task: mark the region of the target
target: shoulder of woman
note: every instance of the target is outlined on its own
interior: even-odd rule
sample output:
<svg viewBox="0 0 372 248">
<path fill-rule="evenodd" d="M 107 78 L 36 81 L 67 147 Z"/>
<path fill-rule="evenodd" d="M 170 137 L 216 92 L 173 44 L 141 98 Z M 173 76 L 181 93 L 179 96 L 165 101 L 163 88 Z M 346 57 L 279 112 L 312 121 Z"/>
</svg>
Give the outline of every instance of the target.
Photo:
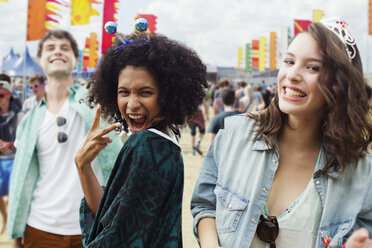
<svg viewBox="0 0 372 248">
<path fill-rule="evenodd" d="M 247 116 L 248 115 L 246 113 L 238 114 L 238 115 L 229 116 L 229 118 L 225 118 L 225 129 L 235 129 L 240 130 L 240 129 L 244 130 L 248 130 L 245 128 L 250 128 L 254 126 L 256 121 Z"/>
</svg>

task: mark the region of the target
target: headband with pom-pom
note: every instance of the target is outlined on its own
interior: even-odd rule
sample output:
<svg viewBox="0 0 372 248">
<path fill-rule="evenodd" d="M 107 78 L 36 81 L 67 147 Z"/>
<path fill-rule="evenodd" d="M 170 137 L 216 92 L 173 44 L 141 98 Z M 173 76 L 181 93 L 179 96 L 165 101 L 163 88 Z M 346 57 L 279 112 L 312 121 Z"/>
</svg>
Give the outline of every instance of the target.
<svg viewBox="0 0 372 248">
<path fill-rule="evenodd" d="M 115 34 L 115 37 L 119 39 L 120 40 L 122 44 L 115 49 L 118 50 L 125 46 L 129 44 L 136 44 L 136 42 L 131 40 L 123 39 L 117 32 L 117 25 L 115 22 L 109 21 L 108 23 L 107 21 L 104 27 L 105 31 L 109 34 Z M 148 27 L 148 23 L 146 19 L 142 18 L 138 18 L 140 19 L 137 19 L 135 24 L 136 30 L 142 34 L 145 33 Z M 138 45 L 148 44 L 148 42 L 142 42 Z"/>
</svg>

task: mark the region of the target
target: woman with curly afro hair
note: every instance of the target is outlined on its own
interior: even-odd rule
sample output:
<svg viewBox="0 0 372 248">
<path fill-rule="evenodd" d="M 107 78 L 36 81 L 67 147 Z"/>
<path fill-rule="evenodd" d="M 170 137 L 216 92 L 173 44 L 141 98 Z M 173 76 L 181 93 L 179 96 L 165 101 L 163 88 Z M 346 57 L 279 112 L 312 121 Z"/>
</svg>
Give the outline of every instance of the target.
<svg viewBox="0 0 372 248">
<path fill-rule="evenodd" d="M 140 34 L 132 34 L 128 36 L 120 35 L 106 52 L 96 72 L 88 83 L 89 93 L 87 99 L 88 105 L 92 107 L 98 105 L 95 119 L 92 126 L 75 158 L 85 197 L 81 206 L 80 217 L 84 243 L 86 247 L 182 247 L 181 214 L 183 187 L 183 161 L 177 137 L 178 126 L 183 125 L 196 111 L 203 99 L 207 87 L 206 76 L 206 68 L 195 52 L 178 43 L 161 35 L 151 36 Z M 105 135 L 116 129 L 132 132 L 119 154 L 105 189 L 101 189 L 90 165 L 99 152 L 105 148 L 112 141 Z M 99 129 L 99 118 L 101 111 L 104 118 L 111 123 L 116 123 L 104 129 Z"/>
</svg>

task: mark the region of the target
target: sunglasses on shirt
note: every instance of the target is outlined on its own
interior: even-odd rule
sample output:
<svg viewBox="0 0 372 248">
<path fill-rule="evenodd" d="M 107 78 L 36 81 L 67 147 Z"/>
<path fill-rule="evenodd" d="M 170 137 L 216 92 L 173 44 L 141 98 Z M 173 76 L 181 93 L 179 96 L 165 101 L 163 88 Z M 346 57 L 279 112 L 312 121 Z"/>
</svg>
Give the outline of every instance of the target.
<svg viewBox="0 0 372 248">
<path fill-rule="evenodd" d="M 58 132 L 57 135 L 57 139 L 58 143 L 63 143 L 67 141 L 68 137 L 66 133 L 64 132 Z M 62 117 L 57 117 L 57 126 L 60 127 L 64 126 L 65 125 L 67 121 L 66 118 Z"/>
<path fill-rule="evenodd" d="M 257 237 L 262 241 L 266 243 L 270 244 L 270 248 L 276 248 L 276 246 L 275 241 L 278 236 L 279 232 L 279 227 L 277 219 L 275 216 L 270 216 L 264 217 L 262 214 L 260 217 L 260 221 L 258 224 L 256 231 Z"/>
</svg>

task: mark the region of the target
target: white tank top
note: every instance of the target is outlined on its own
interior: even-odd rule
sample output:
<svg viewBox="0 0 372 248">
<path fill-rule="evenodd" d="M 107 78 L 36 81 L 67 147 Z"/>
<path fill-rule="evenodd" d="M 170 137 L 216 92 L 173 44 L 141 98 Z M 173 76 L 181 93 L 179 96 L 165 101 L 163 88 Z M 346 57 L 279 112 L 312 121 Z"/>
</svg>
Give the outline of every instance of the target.
<svg viewBox="0 0 372 248">
<path fill-rule="evenodd" d="M 311 248 L 315 247 L 316 239 L 319 225 L 322 213 L 321 200 L 316 190 L 313 179 L 311 179 L 301 198 L 295 207 L 288 213 L 284 216 L 278 218 L 279 230 L 279 234 L 275 242 L 277 248 Z M 250 246 L 252 248 L 270 248 L 269 244 L 262 241 L 255 234 Z"/>
<path fill-rule="evenodd" d="M 80 204 L 83 194 L 74 160 L 74 156 L 85 135 L 85 125 L 84 121 L 78 113 L 68 104 L 68 99 L 57 114 L 46 111 L 43 122 L 38 131 L 37 150 L 37 154 L 39 162 L 39 177 L 33 195 L 30 212 L 28 219 L 27 224 L 37 229 L 48 232 L 61 235 L 79 235 L 81 232 L 79 221 L 79 210 Z M 67 134 L 68 138 L 66 142 L 62 143 L 57 143 L 57 134 L 60 130 Z M 102 174 L 98 167 L 96 161 L 92 166 L 100 183 L 103 183 Z M 66 118 L 66 124 L 57 128 L 57 115 Z"/>
</svg>

